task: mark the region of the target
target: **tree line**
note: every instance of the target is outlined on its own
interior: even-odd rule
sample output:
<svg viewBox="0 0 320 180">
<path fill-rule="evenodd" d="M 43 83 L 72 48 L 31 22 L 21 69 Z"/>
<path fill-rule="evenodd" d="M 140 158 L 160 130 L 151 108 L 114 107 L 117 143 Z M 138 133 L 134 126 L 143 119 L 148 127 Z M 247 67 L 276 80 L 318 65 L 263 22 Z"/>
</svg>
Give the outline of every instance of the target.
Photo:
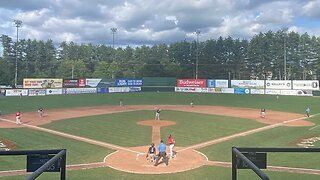
<svg viewBox="0 0 320 180">
<path fill-rule="evenodd" d="M 300 34 L 296 32 L 288 32 L 284 29 L 275 32 L 271 31 L 260 33 L 254 36 L 249 40 L 235 39 L 231 37 L 205 40 L 201 42 L 191 41 L 182 41 L 169 44 L 159 44 L 151 46 L 144 45 L 133 48 L 129 46 L 125 47 L 118 47 L 114 49 L 110 46 L 105 45 L 85 44 L 78 44 L 74 42 L 62 42 L 56 47 L 51 39 L 46 41 L 40 40 L 22 39 L 16 42 L 10 37 L 6 35 L 2 35 L 0 40 L 2 44 L 3 50 L 2 57 L 0 57 L 0 84 L 14 84 L 16 60 L 17 60 L 18 84 L 22 84 L 22 78 L 114 78 L 125 77 L 129 78 L 158 77 L 195 78 L 196 72 L 199 78 L 224 79 L 279 79 L 277 80 L 290 79 L 300 80 L 309 79 L 318 79 L 320 72 L 320 38 L 308 35 L 308 33 Z"/>
</svg>

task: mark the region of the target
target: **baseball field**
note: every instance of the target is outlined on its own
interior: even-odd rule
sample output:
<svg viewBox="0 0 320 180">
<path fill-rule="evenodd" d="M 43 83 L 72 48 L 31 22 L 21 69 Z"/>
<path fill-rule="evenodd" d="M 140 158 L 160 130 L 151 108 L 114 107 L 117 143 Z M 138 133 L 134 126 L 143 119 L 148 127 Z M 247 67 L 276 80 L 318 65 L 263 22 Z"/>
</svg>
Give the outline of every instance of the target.
<svg viewBox="0 0 320 180">
<path fill-rule="evenodd" d="M 67 149 L 67 179 L 231 179 L 231 147 L 292 147 L 311 148 L 320 147 L 320 106 L 319 99 L 315 97 L 276 96 L 266 95 L 205 94 L 189 93 L 144 93 L 91 94 L 81 95 L 63 95 L 36 97 L 0 97 L 0 141 L 9 149 L 16 150 L 35 149 Z M 318 162 L 320 154 L 316 153 L 268 153 L 268 169 L 264 170 L 271 179 L 320 179 L 320 166 Z M 160 139 L 166 140 L 171 133 L 176 141 L 177 158 L 170 159 L 168 167 L 162 164 L 156 167 L 152 163 L 147 161 L 145 154 L 151 142 L 159 144 Z M 25 172 L 26 164 L 26 156 L 0 156 L 0 179 L 23 179 L 27 176 Z M 238 179 L 259 179 L 256 175 L 250 170 L 238 170 Z M 60 173 L 44 173 L 37 179 L 59 179 Z M 15 111 L 20 111 L 22 124 L 15 125 Z M 156 108 L 161 108 L 161 121 L 154 120 Z M 44 117 L 39 117 L 36 110 L 40 107 L 44 107 Z M 260 118 L 260 108 L 266 108 L 266 118 Z M 305 114 L 306 107 L 311 107 L 311 117 L 307 118 Z M 120 98 L 124 106 L 118 106 Z M 193 100 L 194 108 L 189 105 Z"/>
</svg>

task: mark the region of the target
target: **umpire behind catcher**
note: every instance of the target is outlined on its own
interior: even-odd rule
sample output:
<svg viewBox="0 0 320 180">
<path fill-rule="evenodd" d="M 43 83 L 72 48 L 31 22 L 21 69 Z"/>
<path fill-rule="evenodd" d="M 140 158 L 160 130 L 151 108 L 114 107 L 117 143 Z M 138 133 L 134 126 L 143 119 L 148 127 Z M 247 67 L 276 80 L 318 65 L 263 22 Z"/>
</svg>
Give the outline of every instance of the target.
<svg viewBox="0 0 320 180">
<path fill-rule="evenodd" d="M 167 166 L 168 164 L 168 159 L 166 155 L 166 146 L 163 141 L 162 139 L 160 143 L 158 146 L 159 153 L 156 159 L 156 161 L 154 165 L 155 166 L 156 166 L 160 163 L 158 163 L 161 157 L 162 159 L 163 157 L 163 161 Z"/>
</svg>

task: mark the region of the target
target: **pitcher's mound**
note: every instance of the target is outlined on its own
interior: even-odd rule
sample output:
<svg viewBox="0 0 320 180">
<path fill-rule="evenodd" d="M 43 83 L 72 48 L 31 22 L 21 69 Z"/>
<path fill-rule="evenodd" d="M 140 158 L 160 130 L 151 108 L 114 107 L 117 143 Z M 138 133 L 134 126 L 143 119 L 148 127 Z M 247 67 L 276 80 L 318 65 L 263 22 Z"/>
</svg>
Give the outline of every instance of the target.
<svg viewBox="0 0 320 180">
<path fill-rule="evenodd" d="M 164 163 L 160 163 L 158 166 L 154 166 L 154 162 L 149 162 L 146 158 L 146 154 L 142 153 L 140 154 L 132 152 L 126 151 L 121 150 L 114 153 L 107 157 L 106 160 L 107 165 L 114 169 L 126 172 L 142 174 L 152 174 L 173 173 L 180 172 L 189 170 L 200 167 L 206 163 L 207 159 L 205 156 L 197 151 L 190 149 L 184 150 L 179 152 L 179 148 L 175 148 L 175 150 L 178 150 L 177 156 L 175 158 L 169 159 L 169 164 L 167 167 Z M 146 152 L 149 146 L 143 146 L 141 147 L 133 147 L 129 149 L 140 152 Z M 162 162 L 162 158 L 161 160 L 158 162 Z"/>
<path fill-rule="evenodd" d="M 145 126 L 171 126 L 176 124 L 176 122 L 167 120 L 144 120 L 146 121 L 141 121 L 137 122 L 137 124 Z"/>
</svg>

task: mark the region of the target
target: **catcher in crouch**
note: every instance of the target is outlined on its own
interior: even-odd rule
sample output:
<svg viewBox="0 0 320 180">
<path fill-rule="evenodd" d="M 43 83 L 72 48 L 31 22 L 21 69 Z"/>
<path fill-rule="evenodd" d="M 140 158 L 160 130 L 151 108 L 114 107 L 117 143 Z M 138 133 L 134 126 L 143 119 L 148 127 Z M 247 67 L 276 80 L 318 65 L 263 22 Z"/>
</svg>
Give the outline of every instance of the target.
<svg viewBox="0 0 320 180">
<path fill-rule="evenodd" d="M 149 162 L 154 162 L 155 161 L 156 149 L 154 146 L 154 144 L 153 142 L 150 146 L 146 155 L 146 159 L 147 158 Z"/>
</svg>

